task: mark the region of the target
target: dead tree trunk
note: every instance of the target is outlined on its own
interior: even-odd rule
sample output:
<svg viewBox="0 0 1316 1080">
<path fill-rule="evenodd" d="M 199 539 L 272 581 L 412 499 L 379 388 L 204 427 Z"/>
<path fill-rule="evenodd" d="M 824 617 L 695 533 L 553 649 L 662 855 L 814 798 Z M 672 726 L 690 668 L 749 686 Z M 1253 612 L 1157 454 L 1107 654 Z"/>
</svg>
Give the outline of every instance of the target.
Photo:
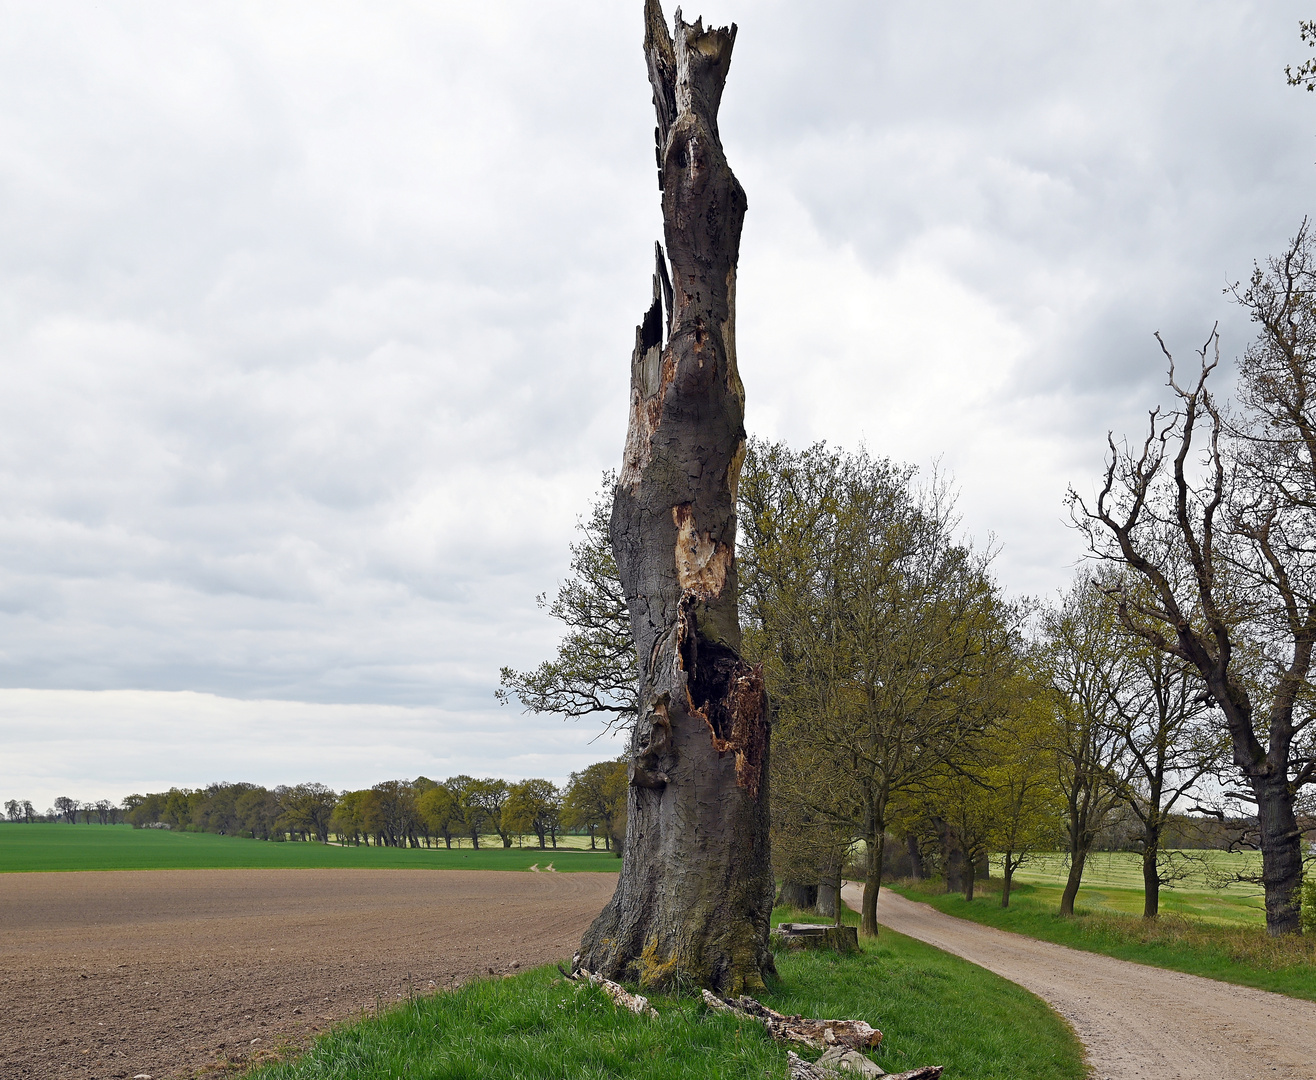
<svg viewBox="0 0 1316 1080">
<path fill-rule="evenodd" d="M 612 543 L 629 605 L 640 669 L 640 713 L 633 733 L 625 856 L 616 894 L 584 936 L 577 965 L 609 977 L 660 987 L 685 980 L 729 994 L 760 987 L 773 966 L 767 938 L 774 889 L 768 847 L 768 715 L 762 673 L 740 659 L 735 557 L 735 493 L 744 454 L 743 392 L 734 349 L 734 292 L 745 195 L 723 156 L 716 116 L 737 28 L 707 29 L 678 19 L 670 36 L 658 0 L 646 0 L 645 50 L 657 114 L 657 154 L 670 276 L 659 244 L 652 305 L 638 328 L 632 361 L 629 430 L 610 523 Z"/>
</svg>

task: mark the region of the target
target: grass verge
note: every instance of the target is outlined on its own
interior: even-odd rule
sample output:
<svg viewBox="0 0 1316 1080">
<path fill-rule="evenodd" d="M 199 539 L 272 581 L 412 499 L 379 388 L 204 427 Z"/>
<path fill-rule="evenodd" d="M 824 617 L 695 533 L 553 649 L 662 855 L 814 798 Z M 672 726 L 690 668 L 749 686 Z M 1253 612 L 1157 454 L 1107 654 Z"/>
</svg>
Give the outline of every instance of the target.
<svg viewBox="0 0 1316 1080">
<path fill-rule="evenodd" d="M 478 849 L 347 847 L 301 842 L 270 842 L 205 833 L 150 829 L 136 830 L 127 825 L 77 825 L 37 823 L 0 825 L 0 872 L 246 868 L 319 868 L 525 870 L 536 864 L 542 868 L 552 864 L 557 871 L 619 871 L 621 863 L 609 853 L 584 850 L 484 847 Z"/>
<path fill-rule="evenodd" d="M 999 906 L 999 881 L 979 882 L 980 893 L 971 904 L 959 894 L 946 894 L 938 882 L 895 881 L 888 887 L 908 898 L 928 903 L 946 914 L 1086 951 L 1316 1001 L 1316 936 L 1269 937 L 1263 926 L 1230 924 L 1173 913 L 1151 920 L 1110 910 L 1095 911 L 1077 904 L 1074 918 L 1061 917 L 1047 890 L 1029 885 L 1015 885 L 1008 910 Z"/>
<path fill-rule="evenodd" d="M 507 979 L 479 980 L 457 990 L 420 998 L 320 1037 L 309 1051 L 288 1061 L 263 1065 L 246 1075 L 255 1080 L 453 1080 L 486 1076 L 538 1080 L 644 1077 L 656 1080 L 786 1077 L 786 1048 L 768 1038 L 760 1025 L 710 1012 L 692 996 L 653 996 L 660 1019 L 646 1020 L 617 1009 L 601 991 L 562 980 L 551 966 Z M 1079 1080 L 1085 1075 L 1081 1047 L 1067 1026 L 1040 999 L 982 969 L 913 940 L 885 931 L 878 944 L 866 943 L 860 955 L 847 957 L 828 952 L 783 953 L 776 958 L 781 979 L 763 1001 L 784 1012 L 868 1020 L 886 1033 L 875 1060 L 891 1073 L 926 1064 L 944 1064 L 946 1079 Z M 801 917 L 781 909 L 775 916 Z"/>
</svg>

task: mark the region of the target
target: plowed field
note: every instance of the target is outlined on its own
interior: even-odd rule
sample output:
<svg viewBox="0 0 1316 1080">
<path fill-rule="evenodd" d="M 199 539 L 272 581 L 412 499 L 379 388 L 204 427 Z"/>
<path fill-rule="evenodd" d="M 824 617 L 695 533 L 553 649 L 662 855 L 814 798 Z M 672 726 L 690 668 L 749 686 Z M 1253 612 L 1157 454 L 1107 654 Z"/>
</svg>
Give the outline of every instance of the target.
<svg viewBox="0 0 1316 1080">
<path fill-rule="evenodd" d="M 303 1044 L 318 1030 L 405 997 L 478 977 L 567 958 L 615 888 L 616 875 L 403 870 L 204 870 L 0 875 L 0 1078 L 35 1080 L 190 1076 L 248 1062 L 282 1046 Z"/>
</svg>

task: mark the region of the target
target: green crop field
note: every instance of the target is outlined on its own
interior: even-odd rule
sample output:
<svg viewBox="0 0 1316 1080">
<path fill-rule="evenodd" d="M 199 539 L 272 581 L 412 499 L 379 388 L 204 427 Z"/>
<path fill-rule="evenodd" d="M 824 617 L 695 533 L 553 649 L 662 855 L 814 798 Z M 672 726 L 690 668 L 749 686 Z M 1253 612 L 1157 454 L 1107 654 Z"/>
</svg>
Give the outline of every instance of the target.
<svg viewBox="0 0 1316 1080">
<path fill-rule="evenodd" d="M 152 829 L 135 830 L 126 825 L 0 824 L 0 872 L 224 868 L 370 868 L 527 870 L 536 864 L 543 870 L 550 864 L 558 871 L 618 871 L 621 862 L 608 853 L 574 848 L 542 851 L 532 847 L 504 849 L 496 846 L 454 848 L 414 849 L 341 846 L 299 842 L 278 843 L 200 833 Z"/>
</svg>

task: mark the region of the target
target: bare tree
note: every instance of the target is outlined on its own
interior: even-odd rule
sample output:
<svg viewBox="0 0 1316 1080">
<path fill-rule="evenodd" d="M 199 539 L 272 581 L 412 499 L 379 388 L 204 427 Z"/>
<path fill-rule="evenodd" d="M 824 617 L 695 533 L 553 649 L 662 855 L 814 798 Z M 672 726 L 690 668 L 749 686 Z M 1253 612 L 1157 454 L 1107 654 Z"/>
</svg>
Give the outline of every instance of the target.
<svg viewBox="0 0 1316 1080">
<path fill-rule="evenodd" d="M 656 142 L 667 257 L 658 245 L 652 304 L 638 329 L 631 364 L 631 404 L 627 440 L 613 506 L 611 537 L 637 649 L 640 710 L 633 730 L 627 836 L 617 893 L 583 937 L 577 965 L 654 985 L 685 979 L 726 993 L 761 987 L 774 967 L 767 941 L 773 888 L 769 849 L 767 702 L 761 672 L 741 660 L 735 560 L 736 490 L 745 444 L 744 393 L 736 364 L 733 296 L 746 197 L 725 158 L 716 121 L 737 29 L 686 24 L 679 16 L 670 34 L 658 0 L 646 0 L 644 48 L 657 116 Z"/>
<path fill-rule="evenodd" d="M 1294 798 L 1316 778 L 1310 679 L 1316 633 L 1316 266 L 1306 221 L 1284 254 L 1256 268 L 1247 286 L 1232 290 L 1261 331 L 1239 363 L 1238 393 L 1242 415 L 1228 420 L 1207 386 L 1220 356 L 1215 331 L 1200 351 L 1197 378 L 1181 384 L 1171 355 L 1162 343 L 1178 408 L 1167 415 L 1153 409 L 1142 447 L 1119 446 L 1111 437 L 1104 484 L 1091 508 L 1071 492 L 1071 504 L 1095 554 L 1129 567 L 1145 587 L 1115 593 L 1125 627 L 1195 669 L 1230 735 L 1233 762 L 1257 807 L 1268 930 L 1273 934 L 1298 933 L 1302 854 Z"/>
</svg>

